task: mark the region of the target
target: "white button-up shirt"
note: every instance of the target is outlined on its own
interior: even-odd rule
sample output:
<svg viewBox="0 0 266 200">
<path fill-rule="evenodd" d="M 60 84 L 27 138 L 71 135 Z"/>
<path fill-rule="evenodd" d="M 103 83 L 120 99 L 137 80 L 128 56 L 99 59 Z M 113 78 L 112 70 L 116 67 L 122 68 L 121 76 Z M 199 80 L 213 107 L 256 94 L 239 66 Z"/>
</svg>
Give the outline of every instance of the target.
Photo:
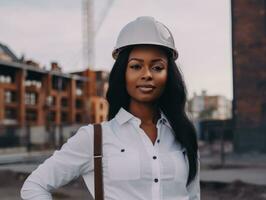
<svg viewBox="0 0 266 200">
<path fill-rule="evenodd" d="M 186 187 L 188 172 L 188 162 L 185 152 L 179 143 L 176 142 L 170 124 L 161 111 L 161 117 L 157 122 L 157 138 L 154 144 L 140 127 L 141 121 L 123 108 L 121 108 L 117 114 L 112 120 L 102 123 L 103 137 L 103 167 L 104 189 L 104 196 L 105 200 L 200 200 L 199 174 L 190 185 Z M 93 125 L 89 125 L 80 128 L 76 134 L 67 141 L 62 147 L 60 151 L 57 151 L 34 171 L 26 180 L 21 190 L 21 197 L 24 199 L 48 200 L 52 199 L 50 191 L 65 184 L 81 175 L 83 178 L 89 191 L 94 195 L 94 170 L 93 147 L 93 138 L 94 136 Z"/>
</svg>

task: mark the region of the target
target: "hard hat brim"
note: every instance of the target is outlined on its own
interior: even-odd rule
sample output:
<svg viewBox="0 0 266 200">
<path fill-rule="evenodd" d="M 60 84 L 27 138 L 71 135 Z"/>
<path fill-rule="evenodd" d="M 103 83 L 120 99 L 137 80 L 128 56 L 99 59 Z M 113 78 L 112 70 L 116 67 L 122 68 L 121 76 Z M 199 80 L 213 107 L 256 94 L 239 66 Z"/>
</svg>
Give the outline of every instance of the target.
<svg viewBox="0 0 266 200">
<path fill-rule="evenodd" d="M 115 47 L 112 53 L 113 60 L 114 59 L 116 60 L 120 52 L 124 49 L 128 47 L 142 45 L 152 45 L 160 47 L 163 47 L 169 49 L 171 52 L 174 60 L 176 60 L 178 57 L 178 51 L 176 49 L 168 47 L 169 46 L 165 46 L 161 44 L 155 43 L 150 43 L 144 42 L 146 43 L 140 43 L 132 44 L 120 47 Z"/>
</svg>

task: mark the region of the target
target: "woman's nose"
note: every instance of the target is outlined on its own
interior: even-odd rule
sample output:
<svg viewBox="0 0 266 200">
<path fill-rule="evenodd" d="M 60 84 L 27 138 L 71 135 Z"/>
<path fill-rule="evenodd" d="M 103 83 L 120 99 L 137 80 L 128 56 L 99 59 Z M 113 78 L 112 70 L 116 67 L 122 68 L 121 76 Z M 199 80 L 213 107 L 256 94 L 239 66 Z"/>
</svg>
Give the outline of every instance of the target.
<svg viewBox="0 0 266 200">
<path fill-rule="evenodd" d="M 144 68 L 141 79 L 152 79 L 152 75 L 149 69 L 146 69 Z"/>
</svg>

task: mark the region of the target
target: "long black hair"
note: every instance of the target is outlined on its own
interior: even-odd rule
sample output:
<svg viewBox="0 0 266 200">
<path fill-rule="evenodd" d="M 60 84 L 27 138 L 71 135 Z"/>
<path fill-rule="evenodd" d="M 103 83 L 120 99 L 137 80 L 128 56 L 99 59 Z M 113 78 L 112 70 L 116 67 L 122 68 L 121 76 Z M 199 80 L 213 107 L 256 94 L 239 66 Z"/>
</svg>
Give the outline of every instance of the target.
<svg viewBox="0 0 266 200">
<path fill-rule="evenodd" d="M 162 48 L 165 52 L 168 58 L 168 67 L 167 80 L 165 88 L 163 93 L 158 101 L 158 106 L 163 112 L 167 118 L 174 132 L 175 139 L 185 148 L 188 159 L 189 165 L 189 173 L 187 181 L 187 185 L 195 178 L 197 171 L 198 164 L 197 161 L 198 157 L 197 154 L 198 148 L 195 128 L 187 116 L 185 111 L 186 97 L 186 89 L 181 72 L 179 70 L 174 60 L 170 51 L 166 48 Z M 109 86 L 106 97 L 109 104 L 108 118 L 109 120 L 115 117 L 121 107 L 128 110 L 130 99 L 130 97 L 126 90 L 125 73 L 129 55 L 134 46 L 130 46 L 122 50 L 119 54 L 114 64 L 109 77 Z"/>
</svg>

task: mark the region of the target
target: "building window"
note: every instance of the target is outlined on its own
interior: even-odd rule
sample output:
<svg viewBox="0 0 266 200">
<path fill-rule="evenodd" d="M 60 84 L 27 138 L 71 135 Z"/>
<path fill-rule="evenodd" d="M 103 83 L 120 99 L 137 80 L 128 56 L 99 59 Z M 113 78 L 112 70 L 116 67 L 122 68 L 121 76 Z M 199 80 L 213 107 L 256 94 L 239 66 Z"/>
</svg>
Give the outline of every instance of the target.
<svg viewBox="0 0 266 200">
<path fill-rule="evenodd" d="M 82 115 L 80 114 L 76 114 L 75 118 L 77 118 L 75 120 L 76 122 L 81 123 L 82 121 Z"/>
<path fill-rule="evenodd" d="M 101 101 L 100 106 L 100 110 L 103 110 L 103 103 Z"/>
<path fill-rule="evenodd" d="M 50 122 L 55 122 L 56 120 L 56 113 L 57 112 L 53 111 L 49 113 L 50 117 L 49 121 L 50 119 Z"/>
<path fill-rule="evenodd" d="M 0 83 L 12 83 L 13 81 L 11 76 L 5 75 L 0 75 Z"/>
<path fill-rule="evenodd" d="M 76 102 L 76 108 L 82 108 L 83 104 L 82 105 L 82 100 L 81 99 L 77 99 Z"/>
<path fill-rule="evenodd" d="M 67 107 L 68 105 L 68 99 L 66 98 L 62 98 L 61 101 L 61 106 L 63 107 Z"/>
<path fill-rule="evenodd" d="M 25 104 L 28 105 L 36 105 L 37 103 L 37 94 L 33 92 L 26 92 L 25 95 Z"/>
<path fill-rule="evenodd" d="M 52 96 L 51 106 L 55 106 L 56 104 L 56 97 L 54 96 Z"/>
<path fill-rule="evenodd" d="M 61 122 L 63 123 L 67 123 L 68 121 L 68 113 L 66 112 L 61 112 Z"/>
<path fill-rule="evenodd" d="M 37 111 L 35 110 L 31 110 L 27 109 L 26 112 L 26 121 L 30 122 L 34 122 L 37 121 Z"/>
<path fill-rule="evenodd" d="M 42 87 L 42 82 L 37 80 L 26 80 L 25 82 L 25 86 L 28 87 L 33 86 L 39 89 L 40 88 Z"/>
<path fill-rule="evenodd" d="M 5 119 L 16 119 L 17 117 L 17 112 L 15 108 L 6 108 L 5 111 Z"/>
<path fill-rule="evenodd" d="M 82 89 L 81 88 L 77 88 L 76 90 L 76 94 L 77 96 L 81 96 L 83 93 Z"/>
<path fill-rule="evenodd" d="M 11 103 L 16 102 L 16 92 L 12 91 L 5 91 L 5 103 Z"/>
<path fill-rule="evenodd" d="M 76 94 L 77 96 L 81 96 L 83 93 L 83 88 L 82 90 L 83 86 L 83 82 L 79 81 L 77 81 L 76 84 Z"/>
<path fill-rule="evenodd" d="M 52 88 L 55 90 L 60 90 L 58 91 L 62 90 L 66 90 L 67 86 L 67 79 L 63 78 L 64 77 L 53 76 L 52 79 Z"/>
</svg>

